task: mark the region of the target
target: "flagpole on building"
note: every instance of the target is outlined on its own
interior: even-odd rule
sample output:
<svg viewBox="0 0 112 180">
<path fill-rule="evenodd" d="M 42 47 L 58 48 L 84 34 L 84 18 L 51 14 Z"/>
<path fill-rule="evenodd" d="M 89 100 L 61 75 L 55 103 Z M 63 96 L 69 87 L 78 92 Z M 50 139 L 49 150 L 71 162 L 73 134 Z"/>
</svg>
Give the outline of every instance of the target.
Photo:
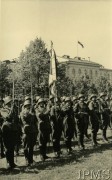
<svg viewBox="0 0 112 180">
<path fill-rule="evenodd" d="M 84 47 L 84 45 L 79 41 L 77 41 L 77 58 L 78 56 L 78 52 L 79 54 L 78 49 L 78 45 L 80 45 L 83 49 Z"/>
</svg>

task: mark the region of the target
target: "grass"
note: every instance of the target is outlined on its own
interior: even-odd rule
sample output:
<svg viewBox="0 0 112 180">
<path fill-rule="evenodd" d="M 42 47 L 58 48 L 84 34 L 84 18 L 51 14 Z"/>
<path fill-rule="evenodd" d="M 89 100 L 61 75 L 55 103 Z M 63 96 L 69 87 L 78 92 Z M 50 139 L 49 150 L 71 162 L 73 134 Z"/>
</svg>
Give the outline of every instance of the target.
<svg viewBox="0 0 112 180">
<path fill-rule="evenodd" d="M 35 152 L 34 158 L 35 162 L 35 165 L 31 167 L 27 168 L 25 165 L 24 155 L 20 154 L 17 159 L 17 163 L 19 166 L 19 168 L 17 168 L 12 171 L 7 171 L 6 168 L 6 160 L 4 159 L 0 159 L 0 180 L 76 180 L 80 179 L 90 180 L 95 179 L 104 180 L 108 179 L 112 180 L 112 140 L 110 143 L 106 143 L 102 142 L 101 138 L 101 134 L 99 131 L 98 137 L 98 141 L 101 145 L 95 148 L 92 147 L 91 144 L 90 140 L 86 140 L 86 137 L 85 140 L 86 151 L 81 151 L 79 150 L 77 144 L 74 148 L 74 145 L 73 148 L 74 150 L 72 155 L 68 155 L 67 156 L 65 147 L 62 148 L 63 154 L 61 158 L 57 159 L 53 158 L 53 152 L 50 147 L 49 153 L 48 155 L 52 158 L 48 159 L 45 163 L 41 162 L 39 157 L 38 152 Z M 108 136 L 111 141 L 112 139 L 112 130 L 108 130 Z M 81 171 L 81 176 L 79 179 L 79 175 Z M 97 175 L 97 174 L 98 172 L 101 172 Z"/>
</svg>

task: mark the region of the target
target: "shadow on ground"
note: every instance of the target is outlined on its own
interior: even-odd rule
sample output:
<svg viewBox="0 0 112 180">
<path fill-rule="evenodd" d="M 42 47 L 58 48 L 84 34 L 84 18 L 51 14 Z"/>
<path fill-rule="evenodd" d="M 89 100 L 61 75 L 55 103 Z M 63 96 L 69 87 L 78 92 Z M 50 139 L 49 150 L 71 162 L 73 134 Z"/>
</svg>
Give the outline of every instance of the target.
<svg viewBox="0 0 112 180">
<path fill-rule="evenodd" d="M 95 147 L 97 148 L 93 148 L 92 146 L 87 147 L 87 149 L 83 150 L 74 150 L 73 153 L 74 154 L 68 155 L 65 153 L 63 153 L 62 157 L 59 159 L 54 158 L 50 158 L 46 161 L 45 162 L 39 161 L 41 162 L 36 162 L 35 165 L 34 165 L 30 167 L 22 166 L 18 166 L 18 168 L 16 168 L 11 171 L 7 170 L 4 168 L 0 168 L 0 175 L 13 175 L 25 173 L 31 173 L 29 174 L 33 173 L 37 174 L 42 170 L 46 170 L 44 169 L 48 170 L 52 169 L 56 167 L 61 167 L 68 164 L 72 163 L 76 164 L 74 163 L 81 163 L 83 162 L 93 154 L 95 153 L 96 154 L 101 153 L 107 150 L 112 150 L 112 143 L 110 142 L 111 143 L 101 144 L 102 145 Z M 111 138 L 110 136 L 109 140 Z M 36 156 L 36 151 L 35 154 Z"/>
</svg>

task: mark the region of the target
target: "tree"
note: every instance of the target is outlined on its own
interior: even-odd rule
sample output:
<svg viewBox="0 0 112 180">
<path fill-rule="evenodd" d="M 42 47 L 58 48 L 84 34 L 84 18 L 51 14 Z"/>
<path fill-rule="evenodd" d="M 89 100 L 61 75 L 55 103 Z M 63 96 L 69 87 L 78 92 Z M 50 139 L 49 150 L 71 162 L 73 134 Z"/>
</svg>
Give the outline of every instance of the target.
<svg viewBox="0 0 112 180">
<path fill-rule="evenodd" d="M 17 62 L 14 64 L 5 62 L 5 64 L 0 64 L 1 73 L 0 80 L 0 91 L 2 95 L 5 94 L 10 94 L 12 93 L 12 89 L 13 83 L 14 81 L 15 89 L 15 95 L 18 95 L 22 96 L 26 94 L 36 94 L 44 96 L 48 96 L 49 94 L 49 87 L 48 83 L 49 81 L 49 74 L 50 64 L 49 62 L 50 58 L 49 53 L 44 42 L 41 38 L 36 38 L 35 40 L 30 42 L 28 47 L 26 47 L 25 51 L 22 50 L 19 57 L 15 61 Z M 106 77 L 102 77 L 98 79 L 95 83 L 93 83 L 90 77 L 86 74 L 78 79 L 74 79 L 74 82 L 73 80 L 66 76 L 66 65 L 62 63 L 58 63 L 57 66 L 57 80 L 56 84 L 57 88 L 58 96 L 64 96 L 62 95 L 71 96 L 76 95 L 80 93 L 83 93 L 88 96 L 89 94 L 94 93 L 98 94 L 100 92 L 105 91 L 111 94 L 112 90 L 112 85 L 111 85 Z"/>
<path fill-rule="evenodd" d="M 9 70 L 7 62 L 1 62 L 0 65 L 0 96 L 3 97 L 5 93 L 6 94 L 9 95 L 10 93 L 10 83 L 8 82 L 7 77 L 10 73 L 10 70 Z"/>
<path fill-rule="evenodd" d="M 64 96 L 64 95 L 68 96 L 72 96 L 73 92 L 73 88 L 74 86 L 72 80 L 68 77 L 66 77 L 66 66 L 65 65 L 60 63 L 60 65 L 58 62 L 57 71 L 57 84 L 56 82 L 57 87 L 57 91 L 59 96 Z"/>
<path fill-rule="evenodd" d="M 96 82 L 96 87 L 98 91 L 98 93 L 102 92 L 106 92 L 107 93 L 110 95 L 112 94 L 112 84 L 110 84 L 109 79 L 108 81 L 107 77 L 103 77 L 103 76 L 99 78 Z"/>
<path fill-rule="evenodd" d="M 41 39 L 36 38 L 35 40 L 30 42 L 29 46 L 27 47 L 25 51 L 23 51 L 20 53 L 20 57 L 17 59 L 16 64 L 13 72 L 13 68 L 14 67 L 10 66 L 11 72 L 9 76 L 8 77 L 9 82 L 11 83 L 13 80 L 13 75 L 15 78 L 15 90 L 19 89 L 18 90 L 19 95 L 20 94 L 22 93 L 26 94 L 31 93 L 31 85 L 32 87 L 32 91 L 33 89 L 34 93 L 38 93 L 38 89 L 40 92 L 43 88 L 43 86 L 48 86 L 48 82 L 49 66 L 49 54 L 45 46 L 45 44 Z"/>
</svg>

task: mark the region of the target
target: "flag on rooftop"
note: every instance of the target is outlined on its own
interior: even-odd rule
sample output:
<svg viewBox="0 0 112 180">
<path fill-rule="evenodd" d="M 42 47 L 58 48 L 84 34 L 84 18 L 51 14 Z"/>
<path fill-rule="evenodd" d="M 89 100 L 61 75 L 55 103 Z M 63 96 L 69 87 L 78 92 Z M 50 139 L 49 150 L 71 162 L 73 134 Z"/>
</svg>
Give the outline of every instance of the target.
<svg viewBox="0 0 112 180">
<path fill-rule="evenodd" d="M 78 40 L 78 44 L 81 45 L 82 48 L 84 48 L 84 45 L 79 41 Z"/>
</svg>

